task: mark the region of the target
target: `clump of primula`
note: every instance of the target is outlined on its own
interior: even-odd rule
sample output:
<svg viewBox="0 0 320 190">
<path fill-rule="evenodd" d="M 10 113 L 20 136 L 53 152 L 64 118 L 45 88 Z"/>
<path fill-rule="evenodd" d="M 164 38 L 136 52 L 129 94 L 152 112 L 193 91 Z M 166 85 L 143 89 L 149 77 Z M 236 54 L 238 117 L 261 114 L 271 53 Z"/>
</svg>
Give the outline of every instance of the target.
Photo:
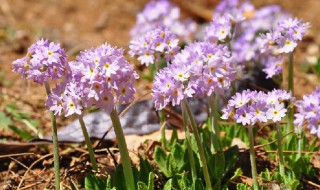
<svg viewBox="0 0 320 190">
<path fill-rule="evenodd" d="M 139 77 L 133 69 L 133 66 L 128 63 L 123 55 L 123 50 L 105 44 L 98 47 L 83 51 L 76 57 L 76 61 L 69 63 L 70 69 L 66 77 L 66 81 L 60 84 L 53 90 L 53 94 L 49 96 L 46 104 L 56 115 L 60 115 L 63 109 L 65 112 L 65 116 L 76 114 L 81 115 L 83 110 L 92 106 L 111 112 L 116 104 L 128 103 L 134 99 L 135 89 L 132 83 Z"/>
<path fill-rule="evenodd" d="M 261 53 L 265 56 L 266 60 L 265 68 L 263 71 L 267 74 L 267 78 L 269 78 L 280 73 L 282 70 L 282 64 L 278 61 L 283 59 L 283 54 L 292 53 L 296 46 L 299 41 L 301 41 L 307 30 L 310 26 L 310 24 L 297 19 L 298 18 L 288 18 L 290 19 L 283 20 L 278 22 L 277 27 L 273 30 L 265 34 L 261 34 L 259 41 Z"/>
<path fill-rule="evenodd" d="M 158 72 L 153 83 L 153 90 L 152 95 L 155 101 L 155 105 L 156 109 L 163 109 L 170 101 L 174 105 L 179 105 L 181 100 L 189 97 L 196 96 L 211 95 L 213 91 L 222 92 L 230 87 L 231 83 L 235 77 L 235 70 L 230 66 L 232 57 L 227 47 L 223 45 L 219 45 L 207 42 L 196 42 L 190 44 L 184 48 L 181 52 L 174 56 L 173 63 Z"/>
<path fill-rule="evenodd" d="M 274 90 L 268 93 L 246 90 L 241 93 L 236 93 L 228 102 L 227 107 L 222 110 L 223 114 L 221 118 L 224 119 L 232 118 L 238 123 L 240 123 L 245 126 L 248 125 L 252 126 L 256 124 L 265 123 L 269 121 L 272 122 L 279 122 L 286 114 L 287 108 L 285 103 L 289 103 L 293 101 L 291 94 L 285 91 L 281 90 Z"/>
<path fill-rule="evenodd" d="M 167 27 L 180 38 L 184 40 L 189 40 L 192 33 L 196 31 L 196 23 L 189 19 L 184 20 L 180 21 L 180 8 L 174 5 L 167 0 L 160 0 L 156 1 L 151 1 L 147 3 L 144 9 L 141 13 L 137 14 L 137 19 L 136 24 L 131 31 L 131 36 L 134 37 L 139 36 L 150 30 L 154 29 L 158 27 Z"/>
<path fill-rule="evenodd" d="M 156 28 L 148 32 L 133 40 L 131 40 L 129 48 L 130 48 L 129 54 L 132 56 L 138 56 L 138 60 L 143 64 L 149 65 L 159 61 L 160 57 L 164 57 L 168 63 L 170 62 L 175 54 L 179 51 L 180 47 L 178 45 L 179 41 L 174 33 L 172 33 L 169 29 L 160 27 L 162 28 Z"/>
<path fill-rule="evenodd" d="M 236 25 L 238 25 L 245 19 L 243 10 L 235 5 L 232 4 L 236 3 L 237 5 L 237 1 L 223 1 L 216 9 L 214 12 L 214 15 L 209 25 L 205 30 L 205 40 L 212 42 L 230 42 L 230 41 L 233 37 Z"/>
<path fill-rule="evenodd" d="M 271 30 L 278 21 L 286 19 L 290 16 L 276 5 L 265 6 L 257 9 L 248 1 L 242 1 L 241 3 L 237 0 L 223 0 L 214 11 L 214 16 L 213 21 L 209 26 L 205 35 L 205 39 L 214 41 L 219 40 L 220 43 L 228 42 L 234 58 L 233 63 L 240 68 L 254 65 L 259 67 L 261 66 L 265 68 L 268 78 L 281 72 L 282 70 L 282 65 L 283 57 L 272 57 L 269 55 L 260 54 L 259 38 L 259 34 L 265 33 Z M 241 74 L 241 68 L 237 71 Z"/>
<path fill-rule="evenodd" d="M 42 84 L 50 79 L 56 80 L 64 76 L 67 70 L 67 57 L 65 53 L 64 49 L 62 49 L 59 43 L 50 42 L 47 40 L 42 39 L 38 40 L 28 48 L 28 52 L 26 56 L 13 62 L 13 72 L 21 73 L 24 78 L 30 79 L 37 83 Z"/>
<path fill-rule="evenodd" d="M 307 124 L 307 126 L 310 130 L 311 135 L 312 134 L 316 134 L 320 139 L 320 89 L 318 86 L 316 90 L 316 91 L 312 93 L 309 95 L 305 95 L 303 96 L 303 100 L 296 101 L 297 113 L 295 114 L 295 118 L 294 123 L 300 128 L 301 128 L 303 124 Z"/>
</svg>

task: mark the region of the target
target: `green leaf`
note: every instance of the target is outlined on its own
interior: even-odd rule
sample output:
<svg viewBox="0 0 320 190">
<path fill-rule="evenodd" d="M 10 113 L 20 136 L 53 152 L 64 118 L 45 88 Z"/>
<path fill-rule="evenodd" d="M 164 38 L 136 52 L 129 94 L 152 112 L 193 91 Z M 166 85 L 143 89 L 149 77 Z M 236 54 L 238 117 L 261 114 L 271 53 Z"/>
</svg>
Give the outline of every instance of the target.
<svg viewBox="0 0 320 190">
<path fill-rule="evenodd" d="M 192 184 L 192 188 L 190 189 L 195 190 L 204 190 L 205 189 L 203 185 L 203 182 L 199 179 L 198 178 L 195 182 L 195 183 Z"/>
<path fill-rule="evenodd" d="M 171 154 L 173 155 L 173 159 L 174 159 L 172 163 L 173 164 L 174 162 L 174 169 L 177 171 L 175 172 L 180 172 L 182 170 L 186 163 L 184 161 L 184 156 L 186 152 L 186 149 L 182 149 L 184 148 L 180 145 L 179 144 L 175 144 L 175 145 L 172 150 Z"/>
<path fill-rule="evenodd" d="M 223 177 L 225 173 L 225 160 L 224 153 L 222 152 L 220 153 L 216 153 L 214 157 L 214 167 L 215 165 L 214 172 L 214 176 L 215 180 L 216 180 L 220 181 Z M 219 188 L 220 190 L 220 186 L 219 184 Z"/>
<path fill-rule="evenodd" d="M 111 179 L 112 183 L 111 183 L 113 187 L 117 187 L 115 188 L 120 190 L 122 189 L 126 189 L 125 176 L 124 178 L 123 168 L 122 164 L 119 164 L 116 168 L 115 173 L 113 174 Z"/>
<path fill-rule="evenodd" d="M 170 177 L 172 175 L 170 171 L 169 172 L 168 163 L 169 161 L 168 156 L 165 151 L 164 149 L 159 146 L 158 145 L 155 149 L 154 154 L 154 159 L 157 164 L 159 168 L 164 174 L 166 177 Z"/>
<path fill-rule="evenodd" d="M 250 190 L 250 186 L 249 188 L 248 184 L 244 184 L 241 183 L 237 184 L 237 190 Z"/>
<path fill-rule="evenodd" d="M 220 179 L 214 184 L 213 189 L 214 190 L 221 190 L 221 180 Z"/>
<path fill-rule="evenodd" d="M 12 122 L 10 118 L 6 116 L 3 112 L 0 112 L 0 127 L 5 129 L 6 131 L 9 127 L 7 126 L 12 125 Z"/>
<path fill-rule="evenodd" d="M 139 156 L 140 167 L 139 176 L 138 180 L 144 182 L 146 184 L 147 184 L 150 177 L 150 172 L 154 171 L 153 170 L 152 167 L 147 159 L 145 159 L 140 155 Z"/>
<path fill-rule="evenodd" d="M 237 168 L 237 169 L 234 173 L 234 174 L 229 180 L 229 181 L 234 180 L 243 174 L 243 172 L 241 168 Z"/>
<path fill-rule="evenodd" d="M 106 180 L 101 179 L 94 175 L 95 174 L 89 173 L 87 175 L 86 173 L 85 180 L 85 189 L 88 190 L 97 190 L 106 189 L 107 185 L 106 187 Z"/>
<path fill-rule="evenodd" d="M 230 147 L 229 149 L 224 152 L 225 162 L 225 169 L 226 173 L 234 167 L 236 163 L 237 159 L 239 156 L 239 149 L 237 145 Z"/>
<path fill-rule="evenodd" d="M 155 176 L 153 172 L 151 172 L 149 173 L 148 186 L 148 190 L 154 190 L 154 176 Z"/>
<path fill-rule="evenodd" d="M 171 190 L 172 188 L 172 179 L 169 179 L 165 185 L 164 188 L 164 190 Z"/>
<path fill-rule="evenodd" d="M 13 125 L 8 125 L 8 127 L 12 130 L 23 139 L 28 140 L 29 140 L 34 137 L 28 132 L 24 130 Z"/>
<path fill-rule="evenodd" d="M 184 190 L 189 189 L 190 185 L 191 185 L 189 180 L 188 179 L 186 174 L 185 173 L 179 174 L 173 177 L 177 178 L 177 181 L 179 188 L 180 189 Z"/>
<path fill-rule="evenodd" d="M 148 190 L 148 189 L 147 185 L 143 182 L 139 181 L 137 184 L 138 188 L 138 190 Z"/>
</svg>

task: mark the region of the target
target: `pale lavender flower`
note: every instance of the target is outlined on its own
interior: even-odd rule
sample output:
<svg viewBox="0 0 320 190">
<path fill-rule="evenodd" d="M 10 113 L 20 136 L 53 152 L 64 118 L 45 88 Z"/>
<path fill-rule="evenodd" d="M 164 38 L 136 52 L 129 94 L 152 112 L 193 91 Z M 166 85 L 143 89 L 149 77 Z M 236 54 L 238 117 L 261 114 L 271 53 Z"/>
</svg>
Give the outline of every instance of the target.
<svg viewBox="0 0 320 190">
<path fill-rule="evenodd" d="M 159 27 L 166 27 L 180 38 L 184 41 L 189 41 L 192 35 L 196 30 L 196 23 L 189 19 L 183 20 L 180 19 L 180 8 L 176 6 L 167 0 L 153 0 L 146 4 L 142 12 L 138 13 L 135 26 L 133 28 L 130 33 L 133 38 L 135 38 L 144 34 L 149 31 Z"/>
<path fill-rule="evenodd" d="M 13 62 L 13 71 L 16 72 L 21 73 L 24 78 L 30 79 L 37 83 L 42 84 L 50 79 L 56 80 L 60 78 L 66 74 L 67 67 L 67 57 L 65 53 L 64 49 L 62 49 L 60 45 L 53 42 L 49 42 L 48 40 L 41 39 L 38 40 L 28 48 L 28 52 L 26 56 Z"/>
<path fill-rule="evenodd" d="M 297 109 L 297 114 L 296 112 L 295 117 L 294 124 L 296 125 L 300 128 L 304 125 L 302 124 L 307 124 L 308 129 L 310 129 L 310 134 L 316 134 L 320 139 L 320 89 L 318 86 L 315 91 L 308 95 L 304 95 L 302 100 L 298 100 L 295 105 L 296 105 Z"/>
<path fill-rule="evenodd" d="M 129 53 L 132 57 L 134 56 L 138 56 L 138 60 L 143 64 L 147 65 L 152 64 L 158 61 L 161 57 L 165 58 L 167 62 L 170 62 L 175 54 L 179 51 L 178 41 L 179 41 L 175 34 L 166 28 L 156 28 L 151 30 L 135 39 L 131 40 L 129 48 L 130 48 Z"/>
<path fill-rule="evenodd" d="M 213 91 L 220 93 L 231 86 L 231 82 L 235 77 L 235 70 L 230 66 L 231 62 L 231 56 L 226 46 L 222 45 L 219 45 L 207 42 L 196 42 L 186 46 L 182 51 L 175 55 L 171 65 L 159 71 L 156 76 L 153 85 L 153 91 L 152 95 L 155 102 L 156 109 L 163 109 L 170 101 L 174 105 L 178 105 L 182 99 L 195 96 L 204 96 L 202 95 L 210 96 Z"/>
<path fill-rule="evenodd" d="M 243 125 L 253 125 L 263 123 L 267 123 L 268 121 L 275 122 L 281 121 L 283 117 L 285 117 L 287 110 L 284 103 L 290 103 L 294 101 L 290 94 L 285 91 L 281 90 L 274 90 L 268 93 L 246 90 L 240 93 L 236 93 L 228 102 L 227 107 L 222 110 L 223 114 L 221 118 L 224 119 L 232 118 L 236 120 L 237 123 L 241 123 Z"/>
<path fill-rule="evenodd" d="M 267 118 L 273 121 L 273 122 L 277 122 L 281 121 L 282 118 L 285 117 L 287 110 L 284 105 L 283 103 L 277 103 L 275 104 L 268 109 L 266 113 Z"/>
<path fill-rule="evenodd" d="M 59 85 L 53 90 L 53 94 L 49 96 L 46 104 L 49 108 L 49 110 L 54 111 L 55 114 L 60 115 L 63 109 L 65 112 L 65 116 L 76 114 L 81 115 L 83 111 L 92 106 L 111 112 L 117 104 L 128 103 L 134 99 L 135 89 L 133 85 L 134 82 L 138 77 L 137 73 L 133 70 L 133 66 L 128 63 L 124 58 L 122 49 L 114 48 L 107 44 L 105 44 L 93 49 L 82 51 L 79 56 L 76 57 L 76 61 L 69 63 L 70 67 L 69 73 L 66 77 L 67 80 Z"/>
</svg>

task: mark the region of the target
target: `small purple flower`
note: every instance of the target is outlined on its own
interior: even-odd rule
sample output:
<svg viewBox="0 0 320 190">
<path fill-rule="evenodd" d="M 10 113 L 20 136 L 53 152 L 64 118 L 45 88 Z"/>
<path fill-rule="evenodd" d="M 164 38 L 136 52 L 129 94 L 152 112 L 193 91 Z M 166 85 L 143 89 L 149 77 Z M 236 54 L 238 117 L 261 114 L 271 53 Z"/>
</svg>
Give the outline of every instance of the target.
<svg viewBox="0 0 320 190">
<path fill-rule="evenodd" d="M 28 52 L 26 56 L 13 62 L 13 72 L 21 73 L 24 78 L 30 79 L 37 83 L 42 84 L 50 78 L 54 80 L 58 79 L 65 75 L 68 67 L 67 64 L 67 57 L 64 50 L 60 46 L 60 45 L 53 42 L 49 42 L 48 40 L 42 39 L 38 40 L 28 48 Z"/>
<path fill-rule="evenodd" d="M 143 64 L 147 65 L 157 62 L 160 57 L 164 57 L 167 62 L 171 61 L 173 57 L 180 49 L 178 45 L 179 40 L 177 38 L 171 31 L 166 28 L 156 28 L 135 39 L 130 42 L 130 49 L 129 54 L 132 56 L 138 56 L 138 60 Z"/>
<path fill-rule="evenodd" d="M 138 77 L 132 66 L 125 59 L 123 55 L 123 50 L 112 47 L 107 43 L 96 48 L 93 48 L 80 52 L 80 55 L 76 57 L 76 61 L 70 63 L 70 69 L 68 75 L 65 76 L 67 80 L 59 85 L 53 90 L 53 94 L 48 97 L 46 104 L 49 108 L 49 110 L 54 111 L 55 114 L 60 115 L 63 109 L 65 112 L 65 116 L 76 114 L 81 115 L 85 109 L 95 106 L 98 108 L 111 112 L 117 104 L 129 103 L 130 101 L 134 99 L 135 89 L 133 85 L 134 82 Z"/>
<path fill-rule="evenodd" d="M 271 59 L 267 58 L 265 61 L 266 68 L 262 70 L 267 73 L 267 79 L 282 72 L 282 67 L 274 64 L 278 62 L 277 60 L 283 60 L 281 54 L 286 53 L 290 53 L 294 50 L 298 43 L 306 32 L 310 25 L 309 23 L 305 23 L 301 21 L 296 18 L 289 18 L 278 22 L 277 27 L 271 31 L 265 34 L 261 34 L 258 39 L 260 46 L 260 51 L 264 57 L 271 57 Z"/>
<path fill-rule="evenodd" d="M 320 88 L 318 87 L 317 87 L 315 92 L 312 93 L 308 95 L 303 95 L 303 100 L 299 100 L 296 102 L 297 112 L 295 116 L 294 124 L 298 126 L 298 127 L 302 127 L 304 123 L 308 125 L 307 126 L 310 130 L 311 135 L 312 134 L 316 134 L 320 139 Z"/>
<path fill-rule="evenodd" d="M 283 103 L 278 103 L 276 104 L 275 104 L 268 109 L 266 114 L 267 118 L 275 122 L 281 121 L 282 118 L 285 117 L 287 111 L 286 108 L 285 108 Z"/>
<path fill-rule="evenodd" d="M 153 0 L 146 4 L 144 10 L 137 15 L 136 24 L 133 28 L 130 33 L 133 38 L 135 38 L 144 34 L 149 31 L 159 27 L 166 27 L 181 39 L 184 41 L 189 41 L 191 37 L 192 33 L 196 32 L 196 23 L 189 19 L 184 20 L 180 21 L 180 9 L 169 1 L 167 0 L 159 0 L 157 1 Z"/>
<path fill-rule="evenodd" d="M 230 66 L 232 57 L 226 46 L 207 42 L 196 42 L 188 45 L 180 52 L 174 56 L 172 63 L 165 68 L 159 71 L 156 76 L 153 85 L 153 91 L 152 95 L 155 102 L 156 109 L 163 109 L 170 101 L 174 105 L 178 105 L 182 99 L 195 96 L 204 96 L 202 95 L 210 96 L 213 91 L 222 93 L 223 91 L 231 86 L 231 82 L 235 77 L 235 70 Z"/>
<path fill-rule="evenodd" d="M 285 91 L 281 90 L 274 90 L 268 93 L 246 90 L 240 93 L 236 93 L 228 102 L 227 107 L 222 110 L 223 114 L 221 118 L 224 119 L 232 118 L 236 120 L 237 123 L 242 123 L 242 125 L 253 125 L 263 123 L 267 123 L 268 121 L 277 122 L 281 121 L 283 117 L 285 117 L 287 110 L 284 103 L 286 102 L 290 102 L 294 101 L 290 94 Z"/>
</svg>

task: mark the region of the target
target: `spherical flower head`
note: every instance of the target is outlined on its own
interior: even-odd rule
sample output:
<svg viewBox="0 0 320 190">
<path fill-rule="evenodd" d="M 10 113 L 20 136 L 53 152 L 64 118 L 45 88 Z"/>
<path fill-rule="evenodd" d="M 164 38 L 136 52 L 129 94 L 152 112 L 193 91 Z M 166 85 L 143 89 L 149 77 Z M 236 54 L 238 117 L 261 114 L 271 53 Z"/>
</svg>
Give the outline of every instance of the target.
<svg viewBox="0 0 320 190">
<path fill-rule="evenodd" d="M 101 46 L 80 52 L 80 55 L 76 57 L 76 61 L 70 63 L 70 75 L 64 83 L 58 86 L 52 91 L 55 93 L 48 97 L 47 104 L 50 110 L 59 115 L 61 114 L 61 107 L 65 112 L 65 116 L 76 114 L 80 115 L 86 109 L 92 106 L 111 112 L 117 104 L 128 103 L 134 99 L 135 90 L 134 86 L 134 82 L 138 77 L 137 73 L 133 70 L 133 66 L 127 62 L 123 55 L 123 50 L 106 44 L 101 45 Z"/>
<path fill-rule="evenodd" d="M 309 23 L 305 23 L 301 21 L 296 18 L 289 18 L 278 22 L 277 27 L 272 31 L 266 34 L 261 36 L 263 43 L 261 44 L 263 48 L 261 49 L 262 53 L 266 52 L 265 51 L 273 53 L 288 53 L 292 52 L 297 45 L 298 41 L 300 41 L 305 34 L 310 25 Z"/>
<path fill-rule="evenodd" d="M 274 90 L 268 93 L 246 90 L 240 93 L 237 93 L 228 101 L 227 108 L 222 110 L 223 114 L 221 118 L 224 119 L 232 118 L 236 120 L 237 123 L 241 123 L 243 125 L 252 125 L 270 122 L 277 122 L 281 121 L 283 117 L 285 117 L 287 110 L 285 103 L 290 104 L 293 99 L 290 94 L 285 91 L 281 90 Z"/>
<path fill-rule="evenodd" d="M 152 64 L 158 61 L 162 57 L 168 62 L 170 62 L 175 54 L 179 51 L 178 41 L 179 41 L 175 34 L 168 29 L 163 27 L 159 27 L 152 30 L 148 32 L 133 40 L 131 40 L 129 48 L 130 48 L 129 54 L 133 57 L 134 56 L 138 56 L 138 60 L 143 64 L 147 65 Z"/>
<path fill-rule="evenodd" d="M 170 101 L 174 105 L 178 105 L 182 99 L 195 96 L 204 96 L 202 95 L 210 96 L 213 91 L 221 92 L 230 87 L 231 80 L 234 80 L 235 71 L 230 66 L 231 55 L 226 46 L 205 42 L 196 42 L 188 45 L 180 52 L 176 55 L 175 55 L 171 65 L 170 63 L 166 68 L 159 71 L 156 76 L 153 85 L 153 93 L 152 93 L 155 103 L 156 109 L 163 109 Z"/>
<path fill-rule="evenodd" d="M 133 28 L 130 33 L 133 38 L 140 36 L 151 30 L 152 30 L 158 27 L 167 27 L 171 31 L 176 34 L 179 38 L 185 41 L 189 40 L 192 33 L 196 32 L 196 23 L 189 19 L 184 20 L 180 21 L 180 8 L 176 6 L 167 0 L 159 0 L 157 1 L 150 1 L 141 12 L 137 14 L 136 24 Z"/>
<path fill-rule="evenodd" d="M 13 62 L 13 72 L 21 73 L 24 78 L 30 79 L 37 83 L 42 84 L 50 79 L 50 78 L 54 80 L 58 79 L 66 75 L 67 67 L 68 69 L 67 62 L 67 57 L 65 53 L 64 49 L 61 48 L 60 44 L 48 41 L 48 40 L 42 39 L 38 40 L 28 48 L 28 52 L 26 56 Z"/>
<path fill-rule="evenodd" d="M 302 124 L 307 124 L 307 128 L 310 129 L 310 133 L 317 135 L 320 139 L 320 89 L 318 86 L 315 91 L 308 95 L 304 95 L 302 100 L 298 100 L 295 104 L 295 105 L 297 109 L 297 113 L 293 116 L 295 116 L 294 124 L 298 126 L 300 128 L 304 125 Z"/>
<path fill-rule="evenodd" d="M 226 15 L 219 15 L 214 17 L 213 16 L 213 20 L 206 29 L 205 32 L 205 40 L 211 42 L 223 41 L 227 39 L 227 38 L 231 38 L 232 20 Z"/>
</svg>

